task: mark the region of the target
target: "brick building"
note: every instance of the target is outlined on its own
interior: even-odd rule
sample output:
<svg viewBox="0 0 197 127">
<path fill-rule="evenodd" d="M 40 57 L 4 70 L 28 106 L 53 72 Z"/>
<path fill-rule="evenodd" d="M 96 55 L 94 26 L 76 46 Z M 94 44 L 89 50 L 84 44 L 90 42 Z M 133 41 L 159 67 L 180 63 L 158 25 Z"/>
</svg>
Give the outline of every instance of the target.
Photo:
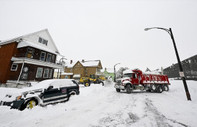
<svg viewBox="0 0 197 127">
<path fill-rule="evenodd" d="M 187 78 L 185 79 L 197 80 L 197 55 L 191 57 L 187 59 L 186 59 L 181 62 L 183 67 L 185 77 Z M 178 63 L 174 64 L 172 66 L 168 67 L 163 70 L 164 74 L 168 75 L 169 78 L 178 78 L 178 79 L 180 78 L 179 73 L 179 67 Z"/>
</svg>

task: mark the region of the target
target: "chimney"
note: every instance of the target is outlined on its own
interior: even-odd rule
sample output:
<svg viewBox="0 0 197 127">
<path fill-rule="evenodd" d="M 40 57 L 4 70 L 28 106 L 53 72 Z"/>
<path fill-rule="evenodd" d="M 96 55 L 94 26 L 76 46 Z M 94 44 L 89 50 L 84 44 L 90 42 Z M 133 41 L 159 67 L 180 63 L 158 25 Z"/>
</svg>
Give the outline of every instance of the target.
<svg viewBox="0 0 197 127">
<path fill-rule="evenodd" d="M 74 63 L 73 62 L 73 60 L 70 60 L 70 64 Z"/>
<path fill-rule="evenodd" d="M 82 63 L 86 62 L 84 61 L 86 60 L 82 59 Z"/>
</svg>

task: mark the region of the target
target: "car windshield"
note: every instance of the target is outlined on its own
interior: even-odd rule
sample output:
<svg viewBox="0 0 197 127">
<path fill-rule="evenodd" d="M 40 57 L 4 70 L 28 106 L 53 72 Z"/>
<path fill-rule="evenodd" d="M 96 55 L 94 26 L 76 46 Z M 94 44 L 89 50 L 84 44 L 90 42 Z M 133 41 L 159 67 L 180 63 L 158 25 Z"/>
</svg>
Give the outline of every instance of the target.
<svg viewBox="0 0 197 127">
<path fill-rule="evenodd" d="M 131 78 L 133 74 L 134 73 L 126 73 L 122 76 L 125 77 L 130 77 Z"/>
</svg>

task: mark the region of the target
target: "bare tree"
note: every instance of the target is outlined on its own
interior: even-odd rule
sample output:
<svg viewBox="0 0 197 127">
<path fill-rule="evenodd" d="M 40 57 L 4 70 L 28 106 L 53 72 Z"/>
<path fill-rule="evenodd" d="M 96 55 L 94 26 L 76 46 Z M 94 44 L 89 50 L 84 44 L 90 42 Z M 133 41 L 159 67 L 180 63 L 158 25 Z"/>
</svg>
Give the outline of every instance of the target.
<svg viewBox="0 0 197 127">
<path fill-rule="evenodd" d="M 128 69 L 130 68 L 127 67 L 121 67 L 116 73 L 117 78 L 121 78 L 123 76 L 123 72 Z"/>
</svg>

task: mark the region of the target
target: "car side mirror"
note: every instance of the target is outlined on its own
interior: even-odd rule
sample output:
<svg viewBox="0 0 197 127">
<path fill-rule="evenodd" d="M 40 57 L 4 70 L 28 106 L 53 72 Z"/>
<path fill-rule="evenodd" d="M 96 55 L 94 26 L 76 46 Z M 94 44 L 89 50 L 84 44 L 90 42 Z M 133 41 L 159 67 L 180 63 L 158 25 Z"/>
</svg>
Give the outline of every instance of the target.
<svg viewBox="0 0 197 127">
<path fill-rule="evenodd" d="M 49 90 L 53 89 L 53 86 L 50 86 L 46 89 Z"/>
</svg>

